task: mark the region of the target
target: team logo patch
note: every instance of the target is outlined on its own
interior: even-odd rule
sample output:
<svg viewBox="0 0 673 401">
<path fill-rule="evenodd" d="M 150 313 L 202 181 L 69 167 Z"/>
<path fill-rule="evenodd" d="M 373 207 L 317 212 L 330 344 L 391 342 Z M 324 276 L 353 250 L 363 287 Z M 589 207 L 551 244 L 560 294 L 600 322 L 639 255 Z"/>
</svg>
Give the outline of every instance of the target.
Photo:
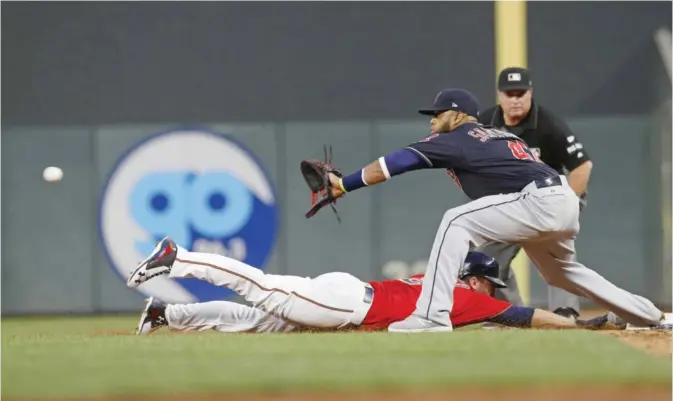
<svg viewBox="0 0 673 401">
<path fill-rule="evenodd" d="M 276 239 L 278 212 L 275 192 L 269 176 L 254 154 L 231 136 L 207 131 L 186 129 L 166 132 L 155 135 L 137 144 L 119 159 L 108 180 L 102 194 L 99 215 L 100 236 L 108 261 L 124 281 L 141 260 L 145 259 L 162 237 L 169 236 L 181 246 L 189 250 L 225 255 L 263 269 L 271 253 Z M 233 292 L 196 279 L 182 279 L 176 280 L 161 276 L 145 283 L 138 290 L 146 295 L 157 297 L 167 302 L 181 303 L 200 302 L 232 297 Z"/>
<path fill-rule="evenodd" d="M 521 81 L 521 74 L 519 73 L 509 73 L 507 79 L 508 77 L 508 81 L 512 82 L 513 81 Z"/>
</svg>

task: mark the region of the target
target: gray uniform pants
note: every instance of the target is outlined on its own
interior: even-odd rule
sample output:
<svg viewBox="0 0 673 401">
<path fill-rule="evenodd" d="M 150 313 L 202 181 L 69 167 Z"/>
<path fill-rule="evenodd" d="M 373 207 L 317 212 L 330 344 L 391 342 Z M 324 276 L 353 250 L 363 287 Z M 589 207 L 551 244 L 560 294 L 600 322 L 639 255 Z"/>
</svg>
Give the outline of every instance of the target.
<svg viewBox="0 0 673 401">
<path fill-rule="evenodd" d="M 519 193 L 487 196 L 449 210 L 444 214 L 434 241 L 420 295 L 413 315 L 429 320 L 439 325 L 451 326 L 449 314 L 453 306 L 453 290 L 461 267 L 471 246 L 479 248 L 491 242 L 504 242 L 521 244 L 547 283 L 577 295 L 586 297 L 635 325 L 653 325 L 658 323 L 663 314 L 649 300 L 630 293 L 614 285 L 594 271 L 576 261 L 574 241 L 579 229 L 579 205 L 577 196 L 568 185 L 566 178 L 561 176 L 562 185 L 539 188 L 535 183 L 530 183 Z"/>
<path fill-rule="evenodd" d="M 500 267 L 500 279 L 507 283 L 507 288 L 498 288 L 496 291 L 496 298 L 512 303 L 513 305 L 522 306 L 523 304 L 519 291 L 515 273 L 511 267 L 511 263 L 521 249 L 521 246 L 514 244 L 496 242 L 486 245 L 479 250 L 496 259 Z M 560 288 L 548 286 L 548 306 L 549 310 L 553 311 L 559 308 L 569 307 L 578 312 L 580 312 L 579 297 Z"/>
</svg>

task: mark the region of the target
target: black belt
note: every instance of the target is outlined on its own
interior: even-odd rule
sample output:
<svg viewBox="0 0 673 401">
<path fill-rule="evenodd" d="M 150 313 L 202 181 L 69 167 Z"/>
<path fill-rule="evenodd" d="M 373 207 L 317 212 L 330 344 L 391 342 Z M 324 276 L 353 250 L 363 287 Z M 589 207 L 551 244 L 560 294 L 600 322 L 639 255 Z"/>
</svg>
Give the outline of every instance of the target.
<svg viewBox="0 0 673 401">
<path fill-rule="evenodd" d="M 556 186 L 561 186 L 563 183 L 560 176 L 553 176 L 555 177 L 550 177 L 543 179 L 541 179 L 534 181 L 537 188 L 539 189 Z"/>
<path fill-rule="evenodd" d="M 367 304 L 371 304 L 373 300 L 374 295 L 374 291 L 372 287 L 368 285 L 366 285 L 365 288 L 365 293 L 363 298 L 363 302 Z"/>
</svg>

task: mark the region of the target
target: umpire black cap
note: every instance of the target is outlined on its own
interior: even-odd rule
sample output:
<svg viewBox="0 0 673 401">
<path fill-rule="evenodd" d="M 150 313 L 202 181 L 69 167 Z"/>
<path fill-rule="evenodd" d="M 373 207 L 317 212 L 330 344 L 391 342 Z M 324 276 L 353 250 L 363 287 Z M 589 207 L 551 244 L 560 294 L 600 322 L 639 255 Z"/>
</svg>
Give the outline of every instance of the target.
<svg viewBox="0 0 673 401">
<path fill-rule="evenodd" d="M 506 284 L 498 278 L 499 274 L 499 264 L 495 259 L 481 252 L 475 251 L 469 251 L 464 264 L 459 274 L 459 279 L 463 279 L 468 276 L 476 276 L 485 278 L 498 288 L 507 288 Z"/>
<path fill-rule="evenodd" d="M 418 113 L 425 115 L 433 115 L 450 110 L 461 112 L 473 117 L 478 117 L 479 111 L 479 103 L 476 97 L 466 90 L 462 89 L 444 89 L 437 95 L 433 104 L 431 107 L 420 109 Z"/>
<path fill-rule="evenodd" d="M 509 67 L 502 70 L 499 75 L 497 84 L 498 90 L 502 92 L 518 90 L 527 90 L 532 88 L 532 83 L 530 71 L 521 67 Z"/>
</svg>

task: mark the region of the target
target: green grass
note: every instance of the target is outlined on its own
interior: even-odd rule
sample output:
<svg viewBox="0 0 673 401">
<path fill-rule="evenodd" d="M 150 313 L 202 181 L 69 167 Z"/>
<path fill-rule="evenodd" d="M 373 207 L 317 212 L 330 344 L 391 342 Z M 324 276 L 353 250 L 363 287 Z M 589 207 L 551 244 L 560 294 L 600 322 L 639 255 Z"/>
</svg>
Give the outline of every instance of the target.
<svg viewBox="0 0 673 401">
<path fill-rule="evenodd" d="M 90 395 L 222 392 L 334 388 L 341 389 L 423 387 L 554 385 L 578 385 L 596 383 L 609 385 L 638 383 L 643 385 L 671 383 L 671 365 L 667 359 L 653 357 L 607 336 L 591 332 L 525 331 L 521 330 L 491 331 L 480 330 L 408 335 L 381 333 L 364 333 L 229 335 L 212 332 L 184 335 L 161 331 L 149 336 L 131 335 L 137 318 L 116 317 L 112 318 L 14 318 L 2 320 L 2 396 L 53 396 L 72 397 Z"/>
</svg>

